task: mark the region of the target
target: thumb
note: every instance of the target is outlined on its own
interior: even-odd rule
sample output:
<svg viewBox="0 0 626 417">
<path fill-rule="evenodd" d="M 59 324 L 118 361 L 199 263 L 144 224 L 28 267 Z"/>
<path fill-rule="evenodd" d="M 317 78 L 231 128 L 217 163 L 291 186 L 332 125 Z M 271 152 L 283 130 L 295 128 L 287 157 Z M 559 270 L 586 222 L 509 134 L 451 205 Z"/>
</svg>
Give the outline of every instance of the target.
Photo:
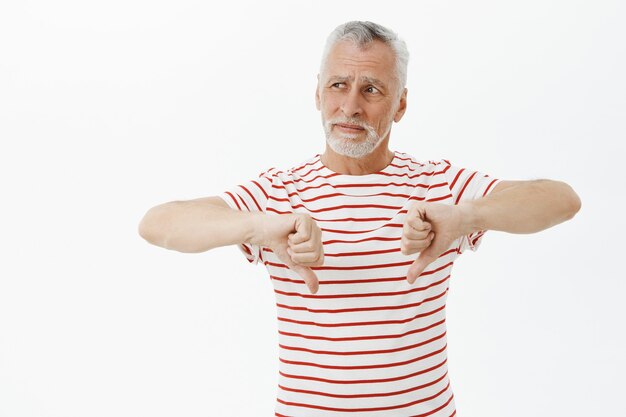
<svg viewBox="0 0 626 417">
<path fill-rule="evenodd" d="M 302 277 L 310 291 L 312 295 L 313 294 L 317 293 L 319 286 L 319 281 L 315 273 L 308 267 L 297 264 L 293 264 L 290 268 L 300 275 Z"/>
<path fill-rule="evenodd" d="M 409 284 L 413 284 L 420 275 L 426 268 L 429 264 L 433 262 L 437 259 L 437 255 L 433 252 L 433 246 L 429 246 L 420 253 L 417 259 L 413 262 L 409 268 L 407 275 L 407 280 Z"/>
<path fill-rule="evenodd" d="M 291 258 L 289 251 L 285 246 L 279 245 L 279 246 L 272 248 L 277 257 L 287 265 L 287 267 L 297 273 L 302 278 L 312 294 L 314 294 L 318 291 L 319 285 L 319 281 L 315 273 L 308 267 L 295 263 Z"/>
</svg>

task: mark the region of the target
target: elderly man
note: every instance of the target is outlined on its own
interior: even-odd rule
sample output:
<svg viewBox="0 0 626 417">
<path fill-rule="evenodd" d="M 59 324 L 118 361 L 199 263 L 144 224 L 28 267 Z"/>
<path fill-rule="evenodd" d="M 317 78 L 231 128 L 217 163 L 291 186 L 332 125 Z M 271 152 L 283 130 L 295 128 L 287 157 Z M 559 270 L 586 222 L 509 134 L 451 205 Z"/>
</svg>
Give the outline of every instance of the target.
<svg viewBox="0 0 626 417">
<path fill-rule="evenodd" d="M 182 252 L 200 252 L 224 245 L 238 245 L 250 263 L 264 263 L 272 280 L 276 297 L 280 347 L 280 372 L 275 416 L 453 416 L 456 412 L 447 371 L 445 309 L 451 269 L 455 260 L 465 249 L 476 250 L 486 230 L 498 230 L 513 233 L 534 233 L 574 217 L 580 206 L 579 196 L 565 183 L 548 180 L 526 181 L 503 181 L 475 171 L 456 166 L 445 160 L 420 162 L 409 154 L 388 150 L 392 122 L 400 122 L 406 110 L 406 79 L 408 56 L 405 44 L 392 31 L 371 22 L 348 22 L 330 34 L 322 60 L 315 97 L 326 136 L 326 151 L 286 170 L 269 169 L 255 179 L 212 197 L 166 203 L 150 209 L 140 223 L 139 232 L 150 243 Z"/>
</svg>

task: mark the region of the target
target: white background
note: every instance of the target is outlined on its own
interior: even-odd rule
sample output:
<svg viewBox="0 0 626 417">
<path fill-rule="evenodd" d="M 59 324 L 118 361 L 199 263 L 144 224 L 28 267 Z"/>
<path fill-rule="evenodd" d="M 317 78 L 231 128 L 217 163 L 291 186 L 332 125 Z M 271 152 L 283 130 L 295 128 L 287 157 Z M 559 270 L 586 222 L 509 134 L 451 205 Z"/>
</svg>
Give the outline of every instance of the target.
<svg viewBox="0 0 626 417">
<path fill-rule="evenodd" d="M 467 252 L 456 264 L 448 302 L 449 368 L 460 417 L 626 415 L 624 402 L 626 287 L 621 255 L 624 238 L 624 175 L 621 164 L 626 154 L 625 3 L 620 1 L 395 1 L 237 2 L 212 5 L 205 1 L 1 1 L 0 6 L 0 417 L 273 416 L 277 367 L 275 311 L 271 284 L 262 266 L 251 267 L 234 246 L 199 254 L 184 254 L 149 245 L 137 234 L 137 225 L 148 208 L 164 202 L 209 196 L 254 177 L 269 167 L 288 168 L 324 150 L 323 132 L 313 98 L 319 61 L 326 36 L 338 24 L 355 19 L 376 21 L 397 31 L 410 47 L 408 112 L 393 129 L 390 148 L 424 159 L 443 159 L 505 179 L 553 178 L 568 182 L 579 193 L 584 207 L 573 220 L 533 236 L 488 232 L 478 253 Z"/>
</svg>

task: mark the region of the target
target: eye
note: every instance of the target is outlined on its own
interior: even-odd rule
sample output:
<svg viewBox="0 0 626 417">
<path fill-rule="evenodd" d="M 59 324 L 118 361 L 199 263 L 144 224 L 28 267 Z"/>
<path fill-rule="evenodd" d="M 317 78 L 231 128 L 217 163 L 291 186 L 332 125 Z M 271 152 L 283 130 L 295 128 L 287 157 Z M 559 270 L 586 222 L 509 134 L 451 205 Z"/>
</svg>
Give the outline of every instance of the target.
<svg viewBox="0 0 626 417">
<path fill-rule="evenodd" d="M 376 87 L 372 86 L 368 86 L 365 90 L 366 93 L 373 94 L 379 94 L 380 92 Z"/>
<path fill-rule="evenodd" d="M 345 85 L 345 83 L 341 82 L 338 82 L 331 84 L 330 88 L 343 88 Z"/>
</svg>

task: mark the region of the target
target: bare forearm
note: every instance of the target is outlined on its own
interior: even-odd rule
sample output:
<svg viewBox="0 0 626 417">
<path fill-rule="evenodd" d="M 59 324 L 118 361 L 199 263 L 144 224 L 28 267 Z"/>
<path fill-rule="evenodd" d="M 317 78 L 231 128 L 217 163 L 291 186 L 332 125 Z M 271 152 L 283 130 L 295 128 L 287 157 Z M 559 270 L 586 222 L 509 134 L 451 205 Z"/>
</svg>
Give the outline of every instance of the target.
<svg viewBox="0 0 626 417">
<path fill-rule="evenodd" d="M 262 213 L 251 213 L 234 210 L 211 203 L 211 198 L 185 201 L 174 201 L 151 208 L 140 222 L 139 229 L 140 235 L 150 243 L 168 249 L 191 253 L 203 252 L 218 247 L 249 242 L 255 238 Z"/>
<path fill-rule="evenodd" d="M 470 231 L 483 230 L 496 230 L 520 234 L 537 232 L 548 228 L 572 218 L 580 208 L 580 199 L 570 186 L 560 181 L 546 180 L 537 180 L 533 181 L 525 181 L 482 198 L 465 203 L 462 203 L 468 220 Z"/>
</svg>

